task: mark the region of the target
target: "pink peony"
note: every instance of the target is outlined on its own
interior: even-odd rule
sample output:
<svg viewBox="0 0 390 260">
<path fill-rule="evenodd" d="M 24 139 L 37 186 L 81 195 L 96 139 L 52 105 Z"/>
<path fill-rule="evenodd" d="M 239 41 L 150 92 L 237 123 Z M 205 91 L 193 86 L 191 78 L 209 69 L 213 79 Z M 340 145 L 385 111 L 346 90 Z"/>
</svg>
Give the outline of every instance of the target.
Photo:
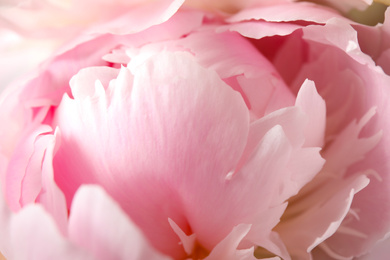
<svg viewBox="0 0 390 260">
<path fill-rule="evenodd" d="M 390 35 L 389 11 L 384 25 L 369 27 L 351 22 L 330 8 L 306 2 L 280 1 L 253 1 L 233 15 L 197 7 L 190 1 L 183 6 L 183 1 L 110 2 L 101 0 L 84 18 L 86 23 L 76 23 L 79 27 L 66 36 L 72 39 L 30 75 L 9 86 L 0 97 L 0 184 L 0 252 L 8 259 L 205 259 L 209 260 L 268 259 L 353 259 L 381 247 L 375 244 L 386 238 L 390 230 L 390 125 L 389 116 L 390 80 L 388 46 L 385 41 L 377 48 L 377 40 Z M 54 32 L 21 22 L 15 31 L 27 26 L 52 37 Z M 68 29 L 74 20 L 62 12 Z M 48 18 L 49 13 L 33 13 L 32 17 Z M 99 22 L 91 15 L 105 13 Z M 384 257 L 382 251 L 377 250 L 375 257 Z M 49 1 L 60 5 L 69 1 Z M 42 4 L 47 1 L 31 1 Z"/>
</svg>

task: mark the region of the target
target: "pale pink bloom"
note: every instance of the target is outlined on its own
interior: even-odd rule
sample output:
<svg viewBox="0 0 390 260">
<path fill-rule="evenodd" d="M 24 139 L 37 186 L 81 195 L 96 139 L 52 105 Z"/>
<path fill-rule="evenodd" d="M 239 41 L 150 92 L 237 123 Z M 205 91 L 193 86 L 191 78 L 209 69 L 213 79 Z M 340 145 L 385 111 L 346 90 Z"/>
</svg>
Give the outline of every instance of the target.
<svg viewBox="0 0 390 260">
<path fill-rule="evenodd" d="M 181 1 L 160 1 L 161 5 L 130 5 L 117 10 L 124 15 L 111 19 L 116 6 L 108 4 L 107 15 L 101 23 L 90 25 L 85 33 L 72 40 L 42 65 L 26 83 L 17 83 L 1 96 L 0 105 L 0 177 L 2 192 L 0 198 L 0 251 L 9 259 L 253 259 L 257 258 L 310 259 L 323 256 L 339 259 L 348 259 L 366 253 L 390 231 L 389 182 L 389 114 L 390 77 L 367 55 L 360 50 L 357 33 L 363 38 L 364 27 L 353 24 L 331 9 L 309 3 L 271 2 L 242 10 L 228 17 L 183 7 L 178 11 Z"/>
</svg>

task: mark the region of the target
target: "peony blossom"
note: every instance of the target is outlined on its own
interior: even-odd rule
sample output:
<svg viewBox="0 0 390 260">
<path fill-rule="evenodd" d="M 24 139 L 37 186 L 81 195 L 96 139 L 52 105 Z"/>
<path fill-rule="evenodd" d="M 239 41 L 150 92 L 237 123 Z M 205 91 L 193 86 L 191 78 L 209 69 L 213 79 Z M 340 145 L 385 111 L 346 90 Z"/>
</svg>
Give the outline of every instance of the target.
<svg viewBox="0 0 390 260">
<path fill-rule="evenodd" d="M 52 46 L 61 45 L 48 59 L 27 76 L 21 76 L 0 95 L 0 231 L 0 252 L 7 259 L 204 259 L 208 260 L 269 259 L 351 259 L 359 257 L 383 257 L 386 252 L 379 243 L 387 239 L 390 229 L 390 149 L 390 107 L 386 101 L 390 98 L 389 21 L 389 10 L 383 24 L 371 27 L 352 22 L 335 9 L 313 3 L 289 1 L 241 1 L 242 5 L 226 10 L 217 6 L 229 7 L 226 1 L 213 1 L 211 9 L 200 2 L 172 0 L 168 1 L 98 1 L 86 15 L 91 1 L 85 1 L 78 7 L 71 1 L 31 1 L 5 14 L 8 30 L 29 38 L 33 33 L 54 40 L 57 31 L 45 26 L 49 20 L 73 29 L 65 35 L 61 34 Z M 12 14 L 25 13 L 37 23 L 29 23 L 28 19 L 15 22 Z"/>
</svg>

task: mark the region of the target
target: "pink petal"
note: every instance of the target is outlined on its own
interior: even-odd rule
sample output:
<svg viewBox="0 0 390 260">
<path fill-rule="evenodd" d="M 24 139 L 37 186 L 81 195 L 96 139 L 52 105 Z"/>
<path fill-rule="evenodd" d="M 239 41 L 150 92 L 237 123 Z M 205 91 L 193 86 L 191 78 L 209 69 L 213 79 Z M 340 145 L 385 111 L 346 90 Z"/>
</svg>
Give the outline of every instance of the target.
<svg viewBox="0 0 390 260">
<path fill-rule="evenodd" d="M 167 260 L 171 258 L 164 256 L 151 247 L 140 230 L 131 221 L 126 214 L 120 207 L 103 189 L 98 186 L 82 186 L 77 192 L 73 201 L 71 211 L 69 222 L 69 239 L 80 247 L 88 250 L 97 259 L 128 259 L 141 260 L 145 259 L 162 260 Z"/>
<path fill-rule="evenodd" d="M 251 78 L 243 76 L 237 76 L 235 79 L 239 87 L 233 89 L 237 90 L 246 98 L 247 104 L 251 111 L 255 116 L 254 120 L 261 118 L 265 115 L 282 108 L 293 105 L 295 98 L 291 92 L 287 87 L 283 81 L 281 81 L 278 74 L 271 73 L 271 74 L 260 74 L 256 77 Z M 235 86 L 227 80 L 228 85 Z M 258 82 L 261 81 L 261 84 Z"/>
<path fill-rule="evenodd" d="M 237 250 L 238 245 L 248 232 L 249 232 L 251 225 L 245 224 L 241 224 L 233 228 L 230 234 L 220 242 L 210 253 L 204 260 L 217 260 L 221 259 L 228 260 L 255 260 L 253 248 L 241 250 Z"/>
<path fill-rule="evenodd" d="M 30 119 L 32 112 L 28 111 L 27 113 L 25 108 L 20 106 L 20 102 L 19 97 L 21 90 L 17 86 L 19 85 L 12 85 L 1 93 L 0 98 L 1 107 L 0 120 L 2 122 L 7 122 L 7 124 L 1 124 L 0 127 L 0 151 L 3 156 L 7 158 L 10 158 L 14 152 L 19 141 L 26 133 L 23 131 L 31 131 L 31 128 L 25 127 L 33 121 Z M 2 172 L 0 177 L 3 184 L 5 183 L 5 172 Z"/>
<path fill-rule="evenodd" d="M 94 28 L 90 31 L 91 33 L 102 32 L 106 32 L 114 34 L 129 34 L 139 32 L 149 28 L 155 25 L 158 25 L 166 21 L 175 14 L 184 2 L 184 0 L 162 0 L 158 1 L 153 1 L 140 4 L 131 8 L 125 8 L 126 12 L 121 16 L 107 23 L 107 22 Z"/>
<path fill-rule="evenodd" d="M 43 209 L 43 208 L 37 205 L 28 205 L 16 214 L 9 218 L 8 223 L 4 223 L 2 218 L 2 225 L 6 224 L 6 229 L 9 233 L 3 233 L 2 237 L 8 238 L 9 247 L 9 251 L 2 251 L 8 259 L 40 259 L 44 260 L 55 259 L 78 259 L 82 260 L 93 259 L 86 252 L 76 247 L 63 238 L 58 230 L 54 221 Z M 3 206 L 2 211 L 5 210 Z"/>
<path fill-rule="evenodd" d="M 203 18 L 203 14 L 198 12 L 192 12 L 188 11 L 179 13 L 166 22 L 143 31 L 137 34 L 131 34 L 123 36 L 116 36 L 104 34 L 82 35 L 66 45 L 55 54 L 52 59 L 45 64 L 43 72 L 38 71 L 38 75 L 24 86 L 21 100 L 30 106 L 58 105 L 64 93 L 70 94 L 69 86 L 69 82 L 72 76 L 78 73 L 80 69 L 93 66 L 106 66 L 110 65 L 102 58 L 113 49 L 119 45 L 138 47 L 150 42 L 156 42 L 179 38 L 183 35 L 200 26 Z M 130 24 L 130 21 L 124 21 L 125 24 Z M 73 66 L 68 66 L 70 61 Z"/>
<path fill-rule="evenodd" d="M 27 182 L 33 185 L 28 187 L 32 191 L 24 190 L 23 192 L 32 192 L 31 197 L 26 200 L 30 202 L 34 201 L 41 187 L 40 181 L 33 180 L 36 177 L 40 177 L 41 169 L 41 165 L 45 147 L 45 143 L 41 144 L 40 142 L 35 142 L 38 137 L 53 130 L 47 125 L 42 125 L 33 131 L 25 131 L 27 132 L 15 149 L 14 154 L 10 159 L 8 164 L 5 183 L 4 181 L 6 198 L 12 210 L 16 211 L 22 207 L 27 202 L 22 199 L 22 194 L 23 181 L 26 176 L 32 180 Z"/>
<path fill-rule="evenodd" d="M 310 3 L 304 2 L 292 3 L 278 4 L 266 6 L 256 7 L 245 9 L 234 15 L 228 18 L 228 22 L 232 23 L 251 20 L 263 20 L 271 22 L 280 22 L 301 21 L 305 21 L 317 23 L 325 23 L 334 17 L 340 17 L 340 15 L 332 9 Z"/>
<path fill-rule="evenodd" d="M 302 85 L 298 93 L 295 105 L 302 108 L 305 113 L 308 117 L 308 121 L 304 131 L 305 139 L 305 146 L 310 147 L 322 147 L 324 143 L 325 134 L 326 112 L 326 106 L 325 102 L 322 98 L 318 93 L 316 89 L 313 81 L 306 80 Z"/>
<path fill-rule="evenodd" d="M 164 0 L 159 2 L 151 1 L 117 1 L 114 3 L 111 1 L 84 1 L 76 4 L 76 2 L 52 1 L 35 1 L 33 6 L 22 6 L 11 8 L 5 8 L 0 13 L 2 19 L 1 24 L 11 27 L 22 34 L 34 37 L 41 36 L 62 38 L 64 39 L 69 38 L 83 29 L 92 27 L 92 32 L 103 31 L 114 33 L 131 33 L 138 32 L 167 21 L 180 7 L 185 0 Z M 125 19 L 129 23 L 123 23 Z"/>
<path fill-rule="evenodd" d="M 353 122 L 342 131 L 323 153 L 324 158 L 327 160 L 321 173 L 300 192 L 297 197 L 290 200 L 290 205 L 283 217 L 286 218 L 276 229 L 282 237 L 293 256 L 304 259 L 310 259 L 308 254 L 312 249 L 318 245 L 330 255 L 343 255 L 332 249 L 339 247 L 333 242 L 336 237 L 343 234 L 361 239 L 366 237 L 365 233 L 359 232 L 360 229 L 349 225 L 352 216 L 346 217 L 350 210 L 354 194 L 360 191 L 369 183 L 369 179 L 365 175 L 371 174 L 372 169 L 363 169 L 346 178 L 346 169 L 363 158 L 363 156 L 376 146 L 381 137 L 380 133 L 368 138 L 360 138 L 359 135 L 362 129 L 367 123 L 376 111 L 370 110 L 358 123 Z"/>
<path fill-rule="evenodd" d="M 190 52 L 195 54 L 195 59 L 202 65 L 212 70 L 216 71 L 221 78 L 227 78 L 238 75 L 243 74 L 247 77 L 253 78 L 260 73 L 265 76 L 269 74 L 277 74 L 277 73 L 266 58 L 265 58 L 256 50 L 252 44 L 245 39 L 234 33 L 227 32 L 215 33 L 215 28 L 211 28 L 211 30 L 203 30 L 199 32 L 194 32 L 187 37 L 180 40 L 175 44 L 181 45 L 190 50 Z"/>
<path fill-rule="evenodd" d="M 323 155 L 327 160 L 326 169 L 332 171 L 339 171 L 343 175 L 345 175 L 347 168 L 357 162 L 361 161 L 366 155 L 371 150 L 378 145 L 382 137 L 382 131 L 379 132 L 369 137 L 361 138 L 360 134 L 363 128 L 376 113 L 375 109 L 372 109 L 367 112 L 365 116 L 360 119 L 359 122 L 353 121 L 340 133 L 324 152 Z"/>
<path fill-rule="evenodd" d="M 383 241 L 378 241 L 378 243 L 372 248 L 368 254 L 364 255 L 361 257 L 357 258 L 357 260 L 364 260 L 381 259 L 385 259 L 388 255 L 388 253 L 390 240 L 387 236 Z"/>
<path fill-rule="evenodd" d="M 291 196 L 297 193 L 302 186 L 312 179 L 322 166 L 323 162 L 322 158 L 318 155 L 318 149 L 309 149 L 301 150 L 291 147 L 286 136 L 280 126 L 275 126 L 265 135 L 252 156 L 246 164 L 236 173 L 231 178 L 229 185 L 233 187 L 243 187 L 248 193 L 242 194 L 238 192 L 234 194 L 233 198 L 229 193 L 223 196 L 230 201 L 230 207 L 234 208 L 238 208 L 242 207 L 246 211 L 231 213 L 229 215 L 229 220 L 226 216 L 227 212 L 216 213 L 213 215 L 220 214 L 225 216 L 225 220 L 236 221 L 241 218 L 243 223 L 253 223 L 253 229 L 248 235 L 247 239 L 287 259 L 288 256 L 281 245 L 275 245 L 270 236 L 270 231 L 277 223 L 286 206 L 283 202 Z M 301 179 L 295 178 L 299 174 Z M 306 163 L 310 160 L 310 166 Z M 236 202 L 240 206 L 234 206 Z M 215 222 L 213 226 L 219 225 Z M 260 201 L 255 198 L 262 198 Z M 286 131 L 290 131 L 287 126 Z M 301 163 L 304 159 L 305 163 Z"/>
<path fill-rule="evenodd" d="M 349 22 L 338 18 L 333 18 L 327 22 L 325 26 L 319 30 L 318 26 L 315 25 L 306 27 L 304 31 L 303 39 L 305 39 L 341 49 L 345 53 L 349 55 L 353 58 L 360 63 L 364 64 L 368 64 L 374 67 L 374 63 L 371 58 L 363 54 L 360 49 L 359 44 L 357 37 L 357 32 L 351 26 Z"/>
<path fill-rule="evenodd" d="M 318 187 L 315 193 L 310 194 L 311 200 L 315 201 L 315 203 L 297 201 L 292 208 L 287 210 L 284 216 L 284 220 L 276 229 L 282 238 L 288 248 L 293 259 L 311 259 L 310 255 L 310 251 L 319 244 L 334 234 L 338 229 L 341 230 L 340 225 L 343 220 L 348 213 L 355 193 L 359 191 L 367 185 L 369 181 L 365 176 L 359 176 L 356 178 L 351 178 L 341 181 L 339 180 L 328 183 Z M 295 216 L 301 214 L 297 217 Z"/>
<path fill-rule="evenodd" d="M 331 136 L 337 135 L 350 123 L 357 118 L 361 118 L 370 108 L 376 107 L 376 114 L 360 133 L 360 137 L 368 138 L 380 132 L 387 133 L 389 128 L 388 118 L 389 110 L 388 100 L 390 93 L 387 87 L 390 83 L 390 78 L 379 67 L 375 67 L 366 55 L 362 54 L 358 48 L 351 48 L 357 46 L 356 34 L 350 27 L 342 23 L 337 26 L 336 20 L 323 27 L 318 27 L 315 32 L 314 27 L 309 28 L 313 37 L 313 42 L 306 33 L 306 43 L 310 45 L 308 59 L 295 80 L 293 88 L 300 86 L 304 79 L 309 78 L 315 81 L 317 89 L 326 102 L 328 115 L 327 126 L 327 134 Z M 388 198 L 382 195 L 389 192 L 388 181 L 389 175 L 388 150 L 389 138 L 384 134 L 375 148 L 365 154 L 357 151 L 360 155 L 354 158 L 347 156 L 346 160 L 351 159 L 355 164 L 345 169 L 347 174 L 361 173 L 369 170 L 378 174 L 369 175 L 371 184 L 356 195 L 352 204 L 353 209 L 359 211 L 359 220 L 351 220 L 347 226 L 366 235 L 366 239 L 357 238 L 349 236 L 338 239 L 339 233 L 333 236 L 336 242 L 332 243 L 332 250 L 339 254 L 347 256 L 364 254 L 376 241 L 383 238 L 390 228 L 389 218 L 385 217 L 389 215 L 389 208 Z M 349 32 L 341 37 L 336 28 L 344 28 Z M 383 212 L 379 217 L 371 212 Z M 323 45 L 325 36 L 328 45 Z M 366 148 L 374 144 L 366 144 Z M 331 33 L 335 29 L 335 34 Z"/>
<path fill-rule="evenodd" d="M 64 195 L 61 189 L 59 188 L 54 179 L 53 164 L 53 157 L 55 152 L 58 148 L 59 144 L 58 143 L 60 139 L 60 135 L 57 128 L 54 135 L 49 137 L 46 149 L 44 158 L 42 160 L 42 178 L 42 189 L 36 201 L 43 205 L 45 209 L 49 212 L 56 222 L 58 227 L 64 236 L 67 234 L 66 228 L 68 219 L 67 218 L 67 213 L 66 200 Z"/>
<path fill-rule="evenodd" d="M 382 67 L 383 70 L 389 75 L 390 75 L 390 63 L 388 62 L 390 59 L 390 48 L 382 52 L 380 56 L 379 56 L 377 60 L 377 64 Z"/>
<path fill-rule="evenodd" d="M 232 88 L 240 92 L 246 100 L 248 106 L 259 118 L 265 114 L 294 103 L 294 98 L 290 91 L 280 77 L 278 73 L 265 57 L 264 57 L 246 40 L 234 33 L 228 32 L 215 33 L 214 29 L 193 33 L 185 38 L 174 43 L 176 45 L 182 46 L 187 50 L 194 54 L 195 59 L 202 65 L 217 72 Z"/>
<path fill-rule="evenodd" d="M 89 96 L 93 96 L 95 89 L 95 82 L 100 81 L 102 85 L 107 86 L 111 80 L 117 77 L 119 73 L 119 70 L 111 67 L 102 66 L 100 67 L 89 67 L 81 70 L 76 74 L 78 75 L 72 78 L 69 83 L 72 91 L 73 96 L 78 99 L 83 99 Z M 81 86 L 86 86 L 82 88 L 76 86 Z"/>
<path fill-rule="evenodd" d="M 169 225 L 168 218 L 174 220 L 182 229 L 187 223 L 183 203 L 196 207 L 205 200 L 194 200 L 193 194 L 198 194 L 201 186 L 205 196 L 210 197 L 217 191 L 208 188 L 204 179 L 221 178 L 233 168 L 241 153 L 245 144 L 249 121 L 247 109 L 241 97 L 220 80 L 216 74 L 200 67 L 187 55 L 179 53 L 174 54 L 162 53 L 145 62 L 138 67 L 133 68 L 134 78 L 126 68 L 122 68 L 112 92 L 104 93 L 104 89 L 98 86 L 94 97 L 74 100 L 65 97 L 57 112 L 56 120 L 62 133 L 61 145 L 54 160 L 56 180 L 67 196 L 69 204 L 76 188 L 83 183 L 100 183 L 122 206 L 136 224 L 140 226 L 155 247 L 164 252 L 177 255 L 184 253 L 178 246 L 178 239 Z M 91 151 L 90 143 L 95 143 L 96 150 Z M 147 218 L 143 212 L 148 212 Z M 106 125 L 110 125 L 109 132 Z"/>
<path fill-rule="evenodd" d="M 282 36 L 290 34 L 296 30 L 304 26 L 294 24 L 286 23 L 269 22 L 261 21 L 249 21 L 247 22 L 234 23 L 230 25 L 223 26 L 218 30 L 221 31 L 228 30 L 237 32 L 241 34 L 242 36 L 255 39 L 258 39 L 266 37 L 273 36 L 277 35 Z"/>
<path fill-rule="evenodd" d="M 180 239 L 180 243 L 182 243 L 184 249 L 187 254 L 187 255 L 191 255 L 193 252 L 195 246 L 196 240 L 196 234 L 186 235 L 181 229 L 175 222 L 170 219 L 168 219 L 169 222 L 172 228 L 179 238 Z"/>
</svg>

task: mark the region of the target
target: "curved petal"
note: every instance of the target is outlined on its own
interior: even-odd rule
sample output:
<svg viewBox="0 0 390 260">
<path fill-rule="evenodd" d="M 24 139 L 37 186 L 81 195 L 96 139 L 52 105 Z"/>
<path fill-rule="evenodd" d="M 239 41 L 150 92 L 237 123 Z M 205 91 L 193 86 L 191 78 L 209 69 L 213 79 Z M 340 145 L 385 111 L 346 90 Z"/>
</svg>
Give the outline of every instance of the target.
<svg viewBox="0 0 390 260">
<path fill-rule="evenodd" d="M 266 58 L 260 53 L 255 48 L 252 44 L 235 33 L 231 32 L 225 32 L 215 33 L 215 27 L 210 30 L 205 30 L 193 33 L 187 37 L 174 43 L 176 45 L 182 46 L 187 50 L 194 54 L 194 58 L 203 66 L 217 72 L 219 76 L 234 89 L 240 92 L 251 110 L 257 117 L 261 117 L 265 114 L 290 105 L 294 104 L 294 97 L 278 73 Z M 216 27 L 217 32 L 222 28 Z"/>
<path fill-rule="evenodd" d="M 100 186 L 94 186 L 89 185 L 80 187 L 75 196 L 72 204 L 69 222 L 69 239 L 80 247 L 88 250 L 97 259 L 128 259 L 141 260 L 145 259 L 156 260 L 168 260 L 170 258 L 161 254 L 149 245 L 149 243 L 144 237 L 142 233 L 131 221 L 126 214 L 114 200 L 110 198 L 106 192 Z"/>
<path fill-rule="evenodd" d="M 57 259 L 65 259 L 92 260 L 91 256 L 81 249 L 76 247 L 63 237 L 57 227 L 55 222 L 47 212 L 39 205 L 30 204 L 22 209 L 17 213 L 12 213 L 1 194 L 0 197 L 0 227 L 2 231 L 0 238 L 0 252 L 8 259 L 14 259 L 18 260 L 27 259 L 40 259 L 44 260 Z"/>
<path fill-rule="evenodd" d="M 277 4 L 266 6 L 262 6 L 250 8 L 245 9 L 232 16 L 227 19 L 228 22 L 233 23 L 244 21 L 253 20 L 264 20 L 270 22 L 283 22 L 304 21 L 316 23 L 325 23 L 331 19 L 335 17 L 342 17 L 335 10 L 314 4 L 306 2 L 290 2 L 292 3 Z"/>
<path fill-rule="evenodd" d="M 349 22 L 339 18 L 333 18 L 328 21 L 324 27 L 320 28 L 316 25 L 309 26 L 304 29 L 304 33 L 303 38 L 308 40 L 317 42 L 341 49 L 345 53 L 349 55 L 353 58 L 360 63 L 365 64 L 372 66 L 372 69 L 375 70 L 375 65 L 371 58 L 367 55 L 364 55 L 361 51 L 358 40 L 356 30 L 351 26 Z"/>
<path fill-rule="evenodd" d="M 204 260 L 217 260 L 221 259 L 228 260 L 255 260 L 253 247 L 249 249 L 245 249 L 239 250 L 237 248 L 239 244 L 244 237 L 249 232 L 251 225 L 245 224 L 242 224 L 235 226 L 229 235 L 220 242 L 210 253 Z"/>
<path fill-rule="evenodd" d="M 136 5 L 131 8 L 125 8 L 126 12 L 121 16 L 111 21 L 102 24 L 93 29 L 89 31 L 92 33 L 100 32 L 98 33 L 126 34 L 130 34 L 140 32 L 153 26 L 158 25 L 166 21 L 175 14 L 184 2 L 186 0 L 162 0 L 158 1 L 147 1 L 143 3 Z"/>
<path fill-rule="evenodd" d="M 305 205 L 299 205 L 295 204 L 289 209 L 285 213 L 283 221 L 277 226 L 276 231 L 280 234 L 290 253 L 294 259 L 311 259 L 310 254 L 311 250 L 338 231 L 341 232 L 340 225 L 349 211 L 354 195 L 366 186 L 370 180 L 364 176 L 359 176 L 356 178 L 351 178 L 341 181 L 337 181 L 339 184 L 329 183 L 319 187 L 316 193 L 310 195 L 311 199 L 315 200 L 315 203 L 308 203 Z M 299 217 L 294 217 L 299 214 Z"/>
<path fill-rule="evenodd" d="M 131 33 L 138 32 L 167 21 L 180 7 L 185 0 L 163 0 L 161 1 L 85 1 L 81 2 L 71 1 L 35 1 L 33 6 L 24 5 L 5 8 L 0 12 L 1 24 L 20 32 L 22 34 L 34 37 L 55 37 L 65 39 L 87 28 L 92 27 L 92 32 L 101 31 L 115 33 Z M 124 19 L 129 22 L 124 23 Z"/>
<path fill-rule="evenodd" d="M 249 124 L 249 117 L 247 109 L 240 95 L 232 90 L 213 72 L 206 70 L 195 63 L 189 55 L 181 53 L 161 53 L 135 67 L 130 66 L 133 72 L 124 67 L 107 91 L 98 82 L 94 96 L 80 100 L 65 98 L 57 111 L 56 121 L 62 133 L 61 145 L 54 159 L 55 177 L 57 182 L 64 191 L 70 204 L 76 188 L 83 183 L 100 183 L 121 205 L 155 247 L 166 253 L 175 255 L 184 253 L 178 244 L 178 239 L 169 225 L 168 218 L 174 220 L 186 233 L 189 229 L 183 204 L 196 208 L 198 204 L 203 204 L 204 199 L 196 198 L 195 194 L 202 194 L 207 197 L 213 197 L 218 190 L 208 188 L 207 179 L 222 179 L 234 166 L 241 154 L 246 141 Z M 90 147 L 91 142 L 97 148 L 92 151 Z"/>
<path fill-rule="evenodd" d="M 19 145 L 15 148 L 14 155 L 9 159 L 6 175 L 6 179 L 4 183 L 6 198 L 12 210 L 18 210 L 28 201 L 30 202 L 35 200 L 41 188 L 40 180 L 36 181 L 30 180 L 32 185 L 27 188 L 31 191 L 26 190 L 22 190 L 23 181 L 27 175 L 32 177 L 32 179 L 38 175 L 39 178 L 41 171 L 41 165 L 43 158 L 44 151 L 46 147 L 46 143 L 37 142 L 37 139 L 43 134 L 47 134 L 53 130 L 47 125 L 42 125 L 28 134 L 23 138 L 21 138 Z M 32 197 L 23 199 L 22 192 L 31 193 Z"/>
<path fill-rule="evenodd" d="M 313 81 L 305 80 L 300 89 L 298 93 L 295 105 L 302 108 L 304 112 L 308 117 L 308 121 L 304 131 L 305 139 L 305 147 L 323 147 L 325 136 L 326 112 L 326 105 L 324 100 L 318 93 L 316 89 Z"/>
<path fill-rule="evenodd" d="M 40 206 L 36 205 L 29 205 L 22 209 L 19 213 L 12 217 L 9 230 L 11 234 L 10 237 L 12 254 L 8 258 L 17 260 L 28 259 L 42 259 L 46 260 L 53 259 L 78 259 L 82 260 L 93 259 L 84 251 L 74 246 L 61 236 L 54 222 Z"/>
<path fill-rule="evenodd" d="M 220 27 L 218 31 L 223 31 L 227 30 L 237 32 L 241 34 L 242 36 L 255 39 L 259 39 L 261 38 L 279 35 L 280 36 L 288 35 L 299 29 L 304 26 L 296 24 L 290 23 L 284 23 L 261 21 L 246 21 L 244 22 L 234 23 Z"/>
<path fill-rule="evenodd" d="M 387 134 L 389 127 L 388 119 L 389 107 L 387 100 L 390 94 L 388 86 L 390 79 L 380 68 L 375 66 L 370 58 L 359 50 L 355 32 L 348 26 L 335 20 L 322 27 L 314 30 L 314 27 L 303 29 L 305 35 L 305 30 L 311 30 L 311 34 L 306 34 L 305 41 L 310 47 L 307 61 L 301 68 L 293 84 L 293 88 L 297 87 L 307 78 L 314 80 L 319 92 L 326 102 L 327 106 L 327 135 L 333 137 L 340 133 L 350 123 L 357 118 L 361 118 L 371 107 L 376 107 L 376 113 L 359 134 L 360 138 L 369 138 L 383 131 L 383 136 L 372 150 L 367 149 L 366 154 L 360 155 L 360 160 L 353 160 L 352 164 L 346 170 L 346 175 L 369 171 L 378 173 L 369 175 L 370 184 L 355 196 L 351 207 L 358 212 L 359 220 L 355 219 L 349 220 L 347 226 L 366 235 L 366 239 L 350 236 L 346 239 L 344 235 L 335 234 L 327 243 L 336 253 L 348 256 L 364 254 L 376 241 L 383 238 L 390 228 L 388 219 L 389 211 L 389 197 L 383 195 L 389 192 L 388 181 L 389 175 L 388 150 L 389 138 Z M 343 29 L 350 32 L 340 37 L 336 30 L 332 33 L 333 28 Z M 383 212 L 380 217 L 371 212 Z M 324 36 L 328 44 L 324 45 Z"/>
</svg>

